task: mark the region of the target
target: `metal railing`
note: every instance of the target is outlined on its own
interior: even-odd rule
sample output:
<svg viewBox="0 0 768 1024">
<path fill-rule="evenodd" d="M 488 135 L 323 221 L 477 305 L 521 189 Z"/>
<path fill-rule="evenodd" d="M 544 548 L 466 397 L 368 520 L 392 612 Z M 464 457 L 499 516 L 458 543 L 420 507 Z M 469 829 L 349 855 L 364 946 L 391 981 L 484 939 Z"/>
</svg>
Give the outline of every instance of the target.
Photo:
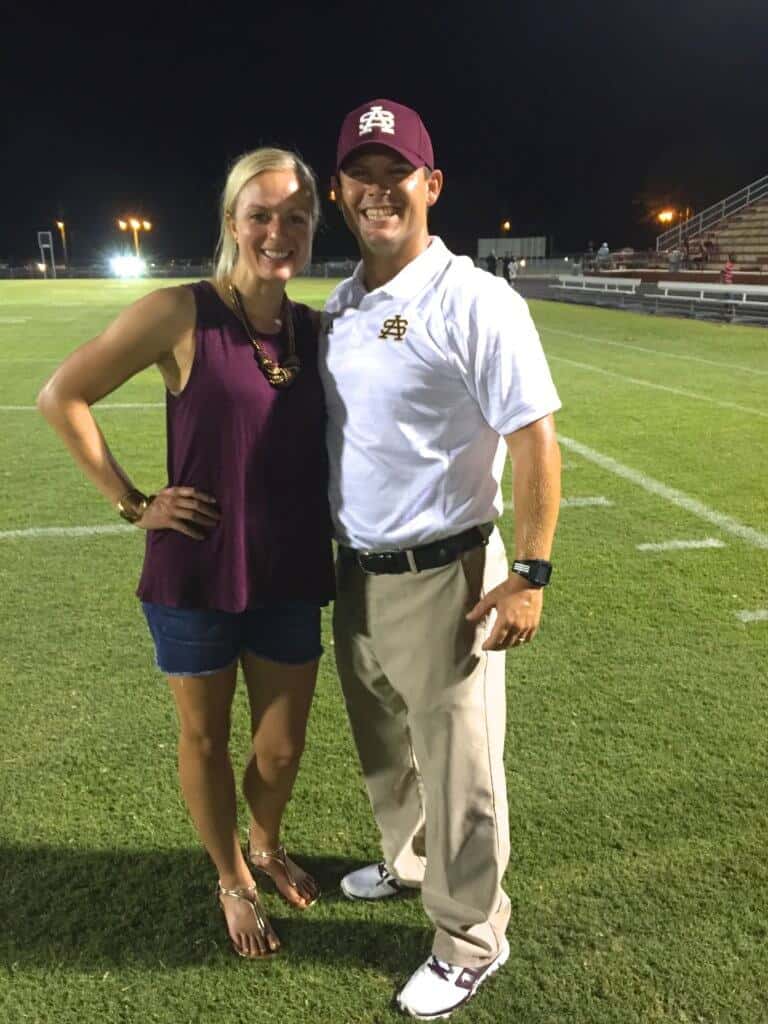
<svg viewBox="0 0 768 1024">
<path fill-rule="evenodd" d="M 761 199 L 768 198 L 768 174 L 740 190 L 673 228 L 659 235 L 656 240 L 656 250 L 660 251 L 681 244 L 683 240 L 699 234 L 710 229 L 730 215 L 753 204 Z"/>
</svg>

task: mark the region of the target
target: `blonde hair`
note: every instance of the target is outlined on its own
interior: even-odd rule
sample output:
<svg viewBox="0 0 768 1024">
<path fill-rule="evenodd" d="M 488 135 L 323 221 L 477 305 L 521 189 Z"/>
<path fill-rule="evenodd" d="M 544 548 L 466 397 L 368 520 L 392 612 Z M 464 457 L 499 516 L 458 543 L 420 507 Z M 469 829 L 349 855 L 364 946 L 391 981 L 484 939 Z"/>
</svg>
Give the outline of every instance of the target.
<svg viewBox="0 0 768 1024">
<path fill-rule="evenodd" d="M 312 232 L 316 230 L 320 214 L 320 207 L 316 179 L 312 170 L 296 153 L 278 148 L 264 147 L 245 154 L 238 158 L 230 168 L 220 200 L 220 231 L 215 253 L 215 279 L 220 280 L 230 277 L 237 261 L 238 248 L 229 226 L 229 221 L 234 215 L 239 195 L 243 188 L 252 178 L 266 171 L 293 170 L 300 184 L 310 194 Z"/>
</svg>

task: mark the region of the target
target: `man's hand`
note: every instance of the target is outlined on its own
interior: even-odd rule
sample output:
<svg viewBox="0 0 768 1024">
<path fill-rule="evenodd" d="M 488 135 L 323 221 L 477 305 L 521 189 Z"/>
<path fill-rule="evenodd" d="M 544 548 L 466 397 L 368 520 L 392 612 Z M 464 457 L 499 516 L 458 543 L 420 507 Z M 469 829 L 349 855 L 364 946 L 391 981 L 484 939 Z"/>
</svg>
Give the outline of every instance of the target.
<svg viewBox="0 0 768 1024">
<path fill-rule="evenodd" d="M 535 635 L 538 629 L 543 605 L 543 590 L 530 585 L 524 577 L 514 573 L 505 581 L 496 587 L 480 600 L 466 616 L 467 620 L 474 623 L 481 621 L 493 608 L 496 612 L 496 618 L 491 632 L 481 648 L 486 651 L 498 651 L 530 641 Z"/>
</svg>

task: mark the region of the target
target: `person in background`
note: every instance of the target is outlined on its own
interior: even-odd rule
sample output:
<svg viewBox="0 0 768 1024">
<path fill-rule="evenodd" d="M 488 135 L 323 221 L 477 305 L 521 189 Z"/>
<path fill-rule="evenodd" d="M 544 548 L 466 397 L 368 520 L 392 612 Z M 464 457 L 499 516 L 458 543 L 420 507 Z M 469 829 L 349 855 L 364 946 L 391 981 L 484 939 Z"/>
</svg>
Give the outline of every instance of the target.
<svg viewBox="0 0 768 1024">
<path fill-rule="evenodd" d="M 296 154 L 267 147 L 244 155 L 230 170 L 222 196 L 218 258 L 214 280 L 156 290 L 127 308 L 97 336 L 68 357 L 41 391 L 37 404 L 81 469 L 123 519 L 146 532 L 146 554 L 138 591 L 155 646 L 157 666 L 167 675 L 180 723 L 178 760 L 181 789 L 197 831 L 218 872 L 217 891 L 233 947 L 242 957 L 255 958 L 275 953 L 281 946 L 261 903 L 253 872 L 271 881 L 288 904 L 303 911 L 319 896 L 316 882 L 289 857 L 280 841 L 281 820 L 297 773 L 320 656 L 320 608 L 334 593 L 324 443 L 325 410 L 317 366 L 318 315 L 286 298 L 285 284 L 307 264 L 319 209 L 314 175 Z M 152 364 L 158 367 L 166 389 L 168 482 L 153 496 L 140 491 L 113 455 L 90 407 Z M 242 667 L 250 704 L 253 743 L 242 787 L 251 812 L 248 857 L 241 850 L 236 817 L 236 788 L 227 744 L 239 663 Z"/>
<path fill-rule="evenodd" d="M 422 1020 L 449 1016 L 507 961 L 510 902 L 501 885 L 510 850 L 503 751 L 505 728 L 505 650 L 529 643 L 538 630 L 560 497 L 560 459 L 552 414 L 560 405 L 527 305 L 506 283 L 450 252 L 428 229 L 428 213 L 440 196 L 444 176 L 436 167 L 430 137 L 418 113 L 401 104 L 381 98 L 356 108 L 345 117 L 338 140 L 335 191 L 345 220 L 363 256 L 353 276 L 339 285 L 327 301 L 320 364 L 327 399 L 331 505 L 339 547 L 334 628 L 337 666 L 373 812 L 381 833 L 383 859 L 345 875 L 341 890 L 351 900 L 378 901 L 418 887 L 435 931 L 431 954 L 396 996 L 401 1010 Z M 515 469 L 515 559 L 510 572 L 496 520 L 502 513 L 501 475 L 507 451 Z"/>
<path fill-rule="evenodd" d="M 722 283 L 728 284 L 732 284 L 734 279 L 735 265 L 735 257 L 731 254 L 729 254 L 721 274 Z"/>
<path fill-rule="evenodd" d="M 519 262 L 516 256 L 512 256 L 509 260 L 506 269 L 506 275 L 508 282 L 511 287 L 514 287 L 518 273 L 519 267 Z"/>
</svg>

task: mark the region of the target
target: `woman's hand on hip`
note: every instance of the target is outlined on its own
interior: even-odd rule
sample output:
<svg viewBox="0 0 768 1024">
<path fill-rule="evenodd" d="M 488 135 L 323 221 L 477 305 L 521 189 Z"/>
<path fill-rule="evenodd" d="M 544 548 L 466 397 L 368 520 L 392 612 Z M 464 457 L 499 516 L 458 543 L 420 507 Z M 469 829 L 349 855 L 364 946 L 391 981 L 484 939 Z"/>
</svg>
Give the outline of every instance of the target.
<svg viewBox="0 0 768 1024">
<path fill-rule="evenodd" d="M 197 540 L 205 539 L 209 530 L 217 525 L 222 517 L 215 498 L 188 486 L 177 486 L 164 489 L 156 494 L 136 525 L 147 530 L 173 529 Z"/>
</svg>

